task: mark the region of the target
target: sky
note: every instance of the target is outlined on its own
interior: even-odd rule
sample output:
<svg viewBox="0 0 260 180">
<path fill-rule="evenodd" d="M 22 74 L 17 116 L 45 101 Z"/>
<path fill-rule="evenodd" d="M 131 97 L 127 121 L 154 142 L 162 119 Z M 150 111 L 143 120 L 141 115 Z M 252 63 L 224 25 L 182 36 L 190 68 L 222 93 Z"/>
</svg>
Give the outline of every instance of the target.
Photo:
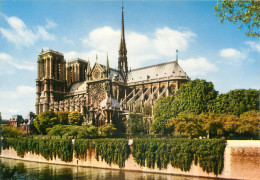
<svg viewBox="0 0 260 180">
<path fill-rule="evenodd" d="M 1 0 L 0 5 L 0 110 L 3 119 L 10 119 L 12 115 L 19 114 L 25 116 L 31 111 L 35 112 L 36 93 L 37 61 L 40 51 L 50 49 L 63 53 L 66 60 L 76 58 L 89 59 L 93 67 L 97 54 L 99 63 L 105 64 L 107 53 L 109 58 L 111 67 L 116 68 L 118 59 L 118 51 L 120 39 L 121 17 L 121 1 L 87 1 L 82 0 L 78 1 L 63 0 L 13 1 Z M 124 1 L 124 8 L 126 39 L 128 54 L 128 64 L 131 69 L 172 61 L 176 59 L 176 49 L 178 49 L 179 63 L 191 79 L 203 79 L 213 82 L 216 90 L 220 93 L 225 93 L 234 89 L 260 89 L 260 43 L 260 39 L 245 36 L 246 28 L 238 30 L 236 25 L 229 22 L 219 23 L 219 18 L 214 16 L 214 7 L 216 1 L 147 1 Z"/>
</svg>

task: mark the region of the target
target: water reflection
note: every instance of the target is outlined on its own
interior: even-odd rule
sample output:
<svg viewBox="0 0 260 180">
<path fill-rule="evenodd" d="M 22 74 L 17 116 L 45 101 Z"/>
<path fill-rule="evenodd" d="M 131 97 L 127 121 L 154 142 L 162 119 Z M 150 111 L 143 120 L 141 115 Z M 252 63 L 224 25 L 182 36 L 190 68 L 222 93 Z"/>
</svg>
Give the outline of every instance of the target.
<svg viewBox="0 0 260 180">
<path fill-rule="evenodd" d="M 19 170 L 16 174 L 16 179 L 33 180 L 64 180 L 71 179 L 103 180 L 141 180 L 186 180 L 190 179 L 195 180 L 204 180 L 207 178 L 198 178 L 179 176 L 167 175 L 159 174 L 145 173 L 129 171 L 115 170 L 102 169 L 71 166 L 57 165 L 39 163 L 16 160 L 3 158 L 0 158 L 0 164 L 4 164 L 6 166 L 10 167 L 17 166 Z"/>
</svg>

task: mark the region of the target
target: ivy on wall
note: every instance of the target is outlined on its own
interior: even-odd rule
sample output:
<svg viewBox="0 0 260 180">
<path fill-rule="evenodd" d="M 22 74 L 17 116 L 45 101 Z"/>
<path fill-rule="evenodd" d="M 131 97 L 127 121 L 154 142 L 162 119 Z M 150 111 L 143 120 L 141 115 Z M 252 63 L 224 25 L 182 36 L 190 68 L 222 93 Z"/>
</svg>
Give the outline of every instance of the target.
<svg viewBox="0 0 260 180">
<path fill-rule="evenodd" d="M 72 160 L 73 152 L 73 148 L 71 140 L 67 139 L 35 139 L 29 138 L 25 139 L 25 138 L 21 139 L 13 138 L 9 138 L 7 139 L 3 139 L 3 149 L 9 149 L 9 147 L 13 147 L 15 151 L 16 151 L 18 156 L 23 157 L 24 157 L 25 153 L 29 152 L 34 153 L 38 155 L 42 155 L 47 160 L 52 159 L 57 157 L 66 162 L 71 162 Z"/>
<path fill-rule="evenodd" d="M 103 160 L 110 165 L 113 163 L 118 165 L 119 167 L 123 167 L 125 166 L 125 162 L 128 158 L 130 154 L 130 148 L 129 148 L 127 139 L 91 139 L 93 140 L 87 139 L 76 139 L 74 143 L 75 156 L 78 158 L 85 159 L 86 161 L 87 155 L 87 151 L 91 148 L 95 148 L 96 154 L 96 158 L 98 161 L 100 156 L 103 162 Z"/>
<path fill-rule="evenodd" d="M 160 169 L 166 169 L 169 163 L 172 167 L 181 169 L 183 171 L 189 171 L 194 160 L 194 165 L 199 165 L 205 172 L 209 173 L 213 172 L 216 175 L 221 174 L 224 166 L 224 151 L 227 143 L 223 140 L 210 139 L 212 140 L 176 139 L 134 139 L 132 154 L 135 160 L 139 165 L 151 168 L 157 167 Z M 86 160 L 88 151 L 93 149 L 96 153 L 96 160 L 100 158 L 110 165 L 112 164 L 116 164 L 120 167 L 125 167 L 125 162 L 128 158 L 131 152 L 127 139 L 76 139 L 73 146 L 71 139 L 34 139 L 30 138 L 26 139 L 11 138 L 2 140 L 3 149 L 9 149 L 9 147 L 13 147 L 18 156 L 24 157 L 25 153 L 29 152 L 41 155 L 47 160 L 59 157 L 62 161 L 71 162 L 73 157 L 73 148 L 76 158 Z"/>
<path fill-rule="evenodd" d="M 216 175 L 221 174 L 224 166 L 224 152 L 226 144 L 224 140 L 201 140 L 179 139 L 135 139 L 133 145 L 133 151 L 132 153 L 135 160 L 138 164 L 142 166 L 146 166 L 150 168 L 155 168 L 155 164 L 159 169 L 166 168 L 169 163 L 175 168 L 179 168 L 183 171 L 189 171 L 191 167 L 193 161 L 195 161 L 195 165 L 199 164 L 202 169 L 208 173 L 212 172 Z"/>
</svg>

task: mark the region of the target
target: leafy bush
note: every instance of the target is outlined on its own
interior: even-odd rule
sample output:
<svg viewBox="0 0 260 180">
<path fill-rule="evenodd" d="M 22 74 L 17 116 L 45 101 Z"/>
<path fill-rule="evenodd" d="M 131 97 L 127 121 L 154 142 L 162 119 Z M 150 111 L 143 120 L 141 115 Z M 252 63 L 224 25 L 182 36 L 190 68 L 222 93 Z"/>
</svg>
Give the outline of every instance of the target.
<svg viewBox="0 0 260 180">
<path fill-rule="evenodd" d="M 78 138 L 97 138 L 98 136 L 98 128 L 92 125 L 87 125 L 89 126 L 81 126 L 79 132 L 78 136 L 80 137 Z"/>
<path fill-rule="evenodd" d="M 54 125 L 59 124 L 59 123 L 58 119 L 57 114 L 52 111 L 48 110 L 43 112 L 38 115 L 37 116 L 34 121 L 34 125 L 40 134 L 46 134 L 46 129 L 49 128 L 53 127 Z"/>
<path fill-rule="evenodd" d="M 67 125 L 63 125 L 57 124 L 59 125 L 56 125 L 51 128 L 49 128 L 47 129 L 48 135 L 60 136 L 61 139 L 63 136 L 63 135 L 67 134 L 69 130 L 69 126 Z"/>
<path fill-rule="evenodd" d="M 98 128 L 98 132 L 99 136 L 104 137 L 110 137 L 114 135 L 117 131 L 117 127 L 116 129 L 115 126 L 112 124 L 107 124 L 103 125 L 99 127 Z"/>
<path fill-rule="evenodd" d="M 64 125 L 68 125 L 69 124 L 68 115 L 71 114 L 67 111 L 58 111 L 57 113 L 59 121 L 60 124 Z"/>
<path fill-rule="evenodd" d="M 22 136 L 23 134 L 23 132 L 19 129 L 14 127 L 8 126 L 1 126 L 0 128 L 2 129 L 0 129 L 2 136 L 2 137 L 6 137 L 17 138 Z"/>
<path fill-rule="evenodd" d="M 72 125 L 81 125 L 83 122 L 83 118 L 81 114 L 81 113 L 74 111 L 72 111 L 68 116 L 69 124 Z"/>
<path fill-rule="evenodd" d="M 148 122 L 147 121 L 142 114 L 132 113 L 131 114 L 130 112 L 129 117 L 127 121 L 127 132 L 130 133 L 134 134 L 147 133 L 148 131 L 147 126 Z"/>
</svg>

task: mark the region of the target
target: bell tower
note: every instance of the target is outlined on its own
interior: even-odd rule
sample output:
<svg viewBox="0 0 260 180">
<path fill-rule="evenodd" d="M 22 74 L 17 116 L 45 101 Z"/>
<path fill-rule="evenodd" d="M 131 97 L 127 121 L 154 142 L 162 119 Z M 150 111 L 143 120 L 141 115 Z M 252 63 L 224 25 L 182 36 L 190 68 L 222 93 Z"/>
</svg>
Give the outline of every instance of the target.
<svg viewBox="0 0 260 180">
<path fill-rule="evenodd" d="M 65 72 L 66 64 L 66 60 L 65 62 L 64 57 L 61 53 L 51 50 L 43 51 L 43 49 L 39 55 L 37 63 L 38 65 L 37 72 L 38 70 L 38 76 L 36 80 L 36 104 L 35 106 L 36 110 L 36 114 L 40 114 L 39 113 L 44 111 L 49 110 L 49 103 L 61 100 L 64 96 L 66 92 L 66 70 Z M 56 99 L 53 98 L 55 97 Z"/>
<path fill-rule="evenodd" d="M 118 67 L 119 71 L 121 72 L 125 80 L 126 80 L 128 72 L 128 67 L 127 56 L 127 52 L 125 38 L 124 21 L 124 10 L 123 10 L 124 8 L 122 4 L 122 11 L 121 28 L 121 38 L 119 50 Z"/>
</svg>

